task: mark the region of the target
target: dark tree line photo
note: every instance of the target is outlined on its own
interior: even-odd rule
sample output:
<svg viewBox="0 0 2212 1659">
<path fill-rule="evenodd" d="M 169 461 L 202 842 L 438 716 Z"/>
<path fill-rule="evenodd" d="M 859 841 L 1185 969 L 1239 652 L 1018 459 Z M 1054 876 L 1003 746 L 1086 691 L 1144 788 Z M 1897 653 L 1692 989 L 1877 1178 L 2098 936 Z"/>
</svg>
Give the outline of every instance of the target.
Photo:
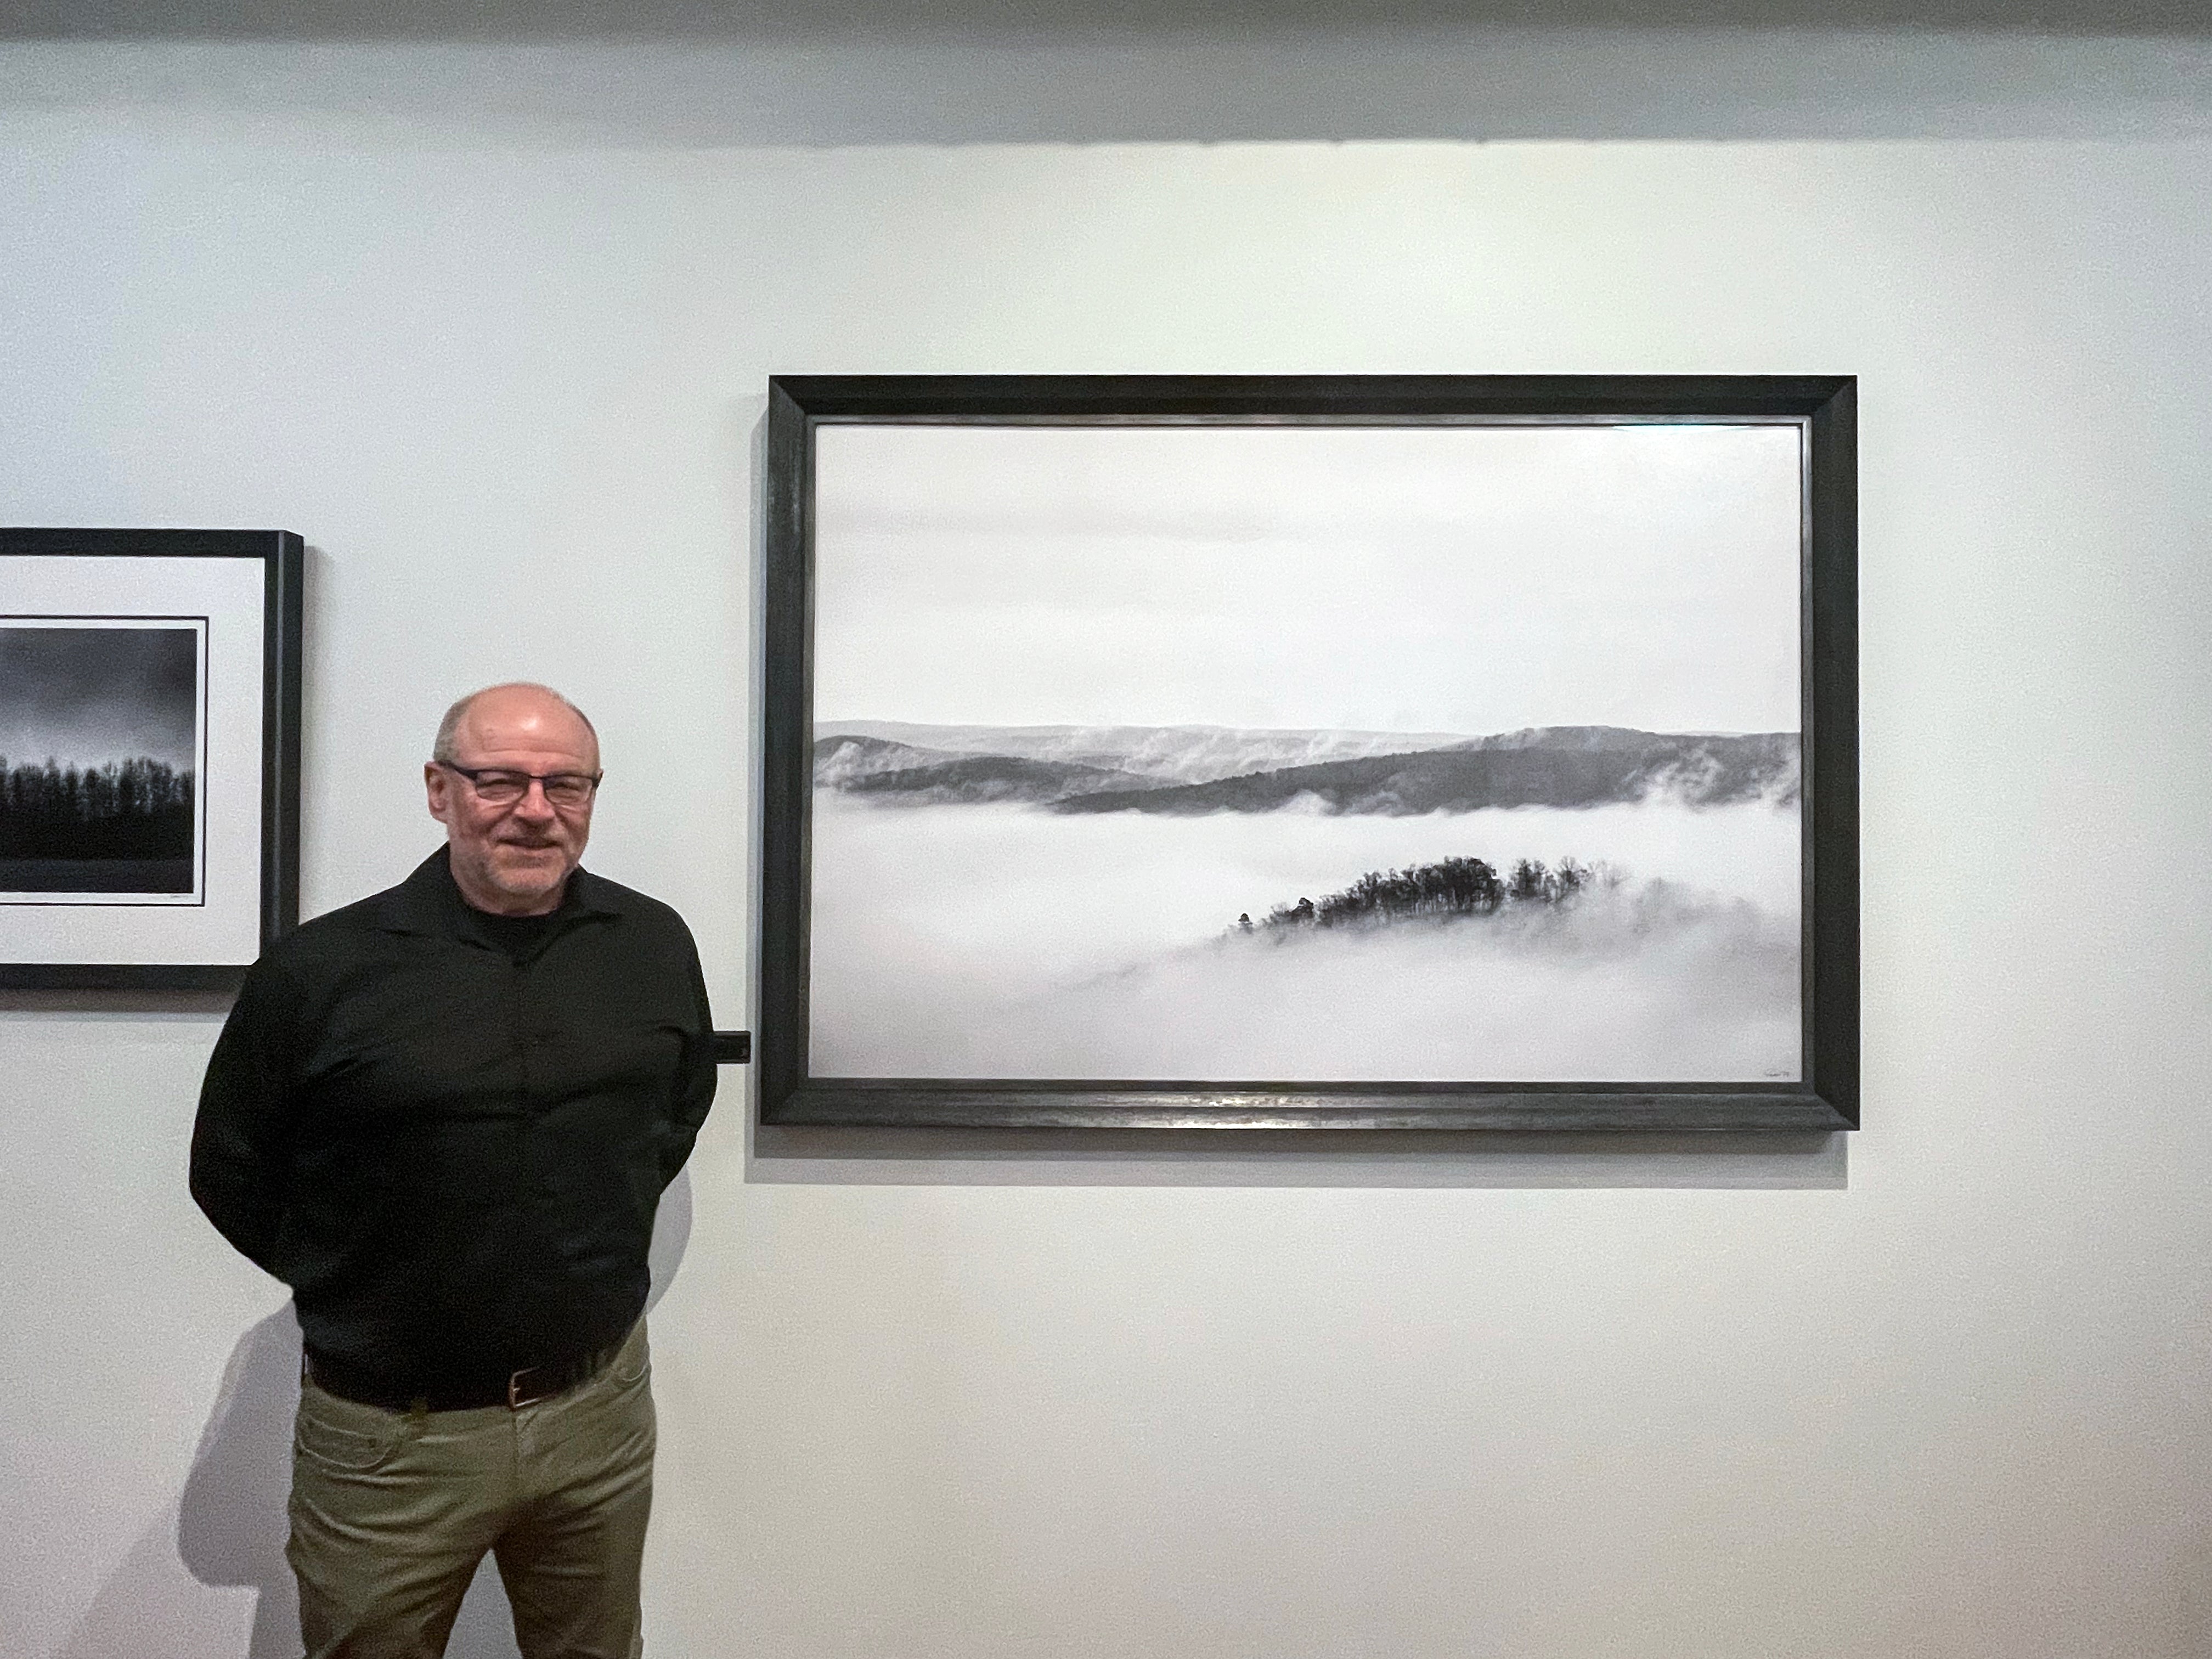
<svg viewBox="0 0 2212 1659">
<path fill-rule="evenodd" d="M 53 759 L 12 765 L 0 756 L 0 860 L 190 860 L 194 833 L 194 781 L 192 774 L 144 757 L 92 766 L 61 765 Z"/>
<path fill-rule="evenodd" d="M 0 892 L 29 895 L 191 895 L 198 888 L 201 630 L 192 626 L 144 625 L 86 617 L 82 624 L 0 626 Z"/>
</svg>

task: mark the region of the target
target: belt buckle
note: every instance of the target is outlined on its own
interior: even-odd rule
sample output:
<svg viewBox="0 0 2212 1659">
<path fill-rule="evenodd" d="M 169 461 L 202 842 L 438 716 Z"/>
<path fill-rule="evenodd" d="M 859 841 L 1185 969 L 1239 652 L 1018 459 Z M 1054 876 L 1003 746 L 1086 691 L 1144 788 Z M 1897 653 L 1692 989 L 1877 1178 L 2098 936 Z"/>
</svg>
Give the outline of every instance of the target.
<svg viewBox="0 0 2212 1659">
<path fill-rule="evenodd" d="M 549 1389 L 535 1393 L 526 1393 L 523 1379 L 533 1372 L 546 1369 L 541 1365 L 521 1369 L 511 1373 L 507 1389 L 507 1403 L 509 1410 L 518 1410 L 551 1397 L 559 1389 Z"/>
</svg>

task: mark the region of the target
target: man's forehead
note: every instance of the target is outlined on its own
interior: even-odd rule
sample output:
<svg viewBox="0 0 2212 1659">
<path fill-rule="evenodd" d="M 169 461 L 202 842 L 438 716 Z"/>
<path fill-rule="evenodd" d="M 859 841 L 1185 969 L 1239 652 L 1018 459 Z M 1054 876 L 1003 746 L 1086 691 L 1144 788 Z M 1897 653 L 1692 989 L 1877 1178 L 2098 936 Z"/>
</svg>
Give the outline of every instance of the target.
<svg viewBox="0 0 2212 1659">
<path fill-rule="evenodd" d="M 588 757 L 596 755 L 597 743 L 588 726 L 568 705 L 540 695 L 493 693 L 473 702 L 460 720 L 459 735 L 473 748 L 556 750 Z"/>
</svg>

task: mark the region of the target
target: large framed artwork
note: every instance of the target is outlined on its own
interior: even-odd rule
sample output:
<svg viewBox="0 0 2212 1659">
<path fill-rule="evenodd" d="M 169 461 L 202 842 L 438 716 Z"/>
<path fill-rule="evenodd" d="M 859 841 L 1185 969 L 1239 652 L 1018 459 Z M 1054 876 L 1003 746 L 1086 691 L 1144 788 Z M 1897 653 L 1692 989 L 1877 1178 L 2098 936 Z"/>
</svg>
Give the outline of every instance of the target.
<svg viewBox="0 0 2212 1659">
<path fill-rule="evenodd" d="M 770 382 L 767 492 L 759 1110 L 769 1123 L 1024 1127 L 1808 1131 L 1856 1127 L 1858 1113 L 1854 380 L 1847 377 L 806 377 Z"/>
<path fill-rule="evenodd" d="M 0 985 L 16 988 L 218 989 L 234 987 L 265 944 L 297 919 L 302 541 L 279 531 L 0 529 Z"/>
</svg>

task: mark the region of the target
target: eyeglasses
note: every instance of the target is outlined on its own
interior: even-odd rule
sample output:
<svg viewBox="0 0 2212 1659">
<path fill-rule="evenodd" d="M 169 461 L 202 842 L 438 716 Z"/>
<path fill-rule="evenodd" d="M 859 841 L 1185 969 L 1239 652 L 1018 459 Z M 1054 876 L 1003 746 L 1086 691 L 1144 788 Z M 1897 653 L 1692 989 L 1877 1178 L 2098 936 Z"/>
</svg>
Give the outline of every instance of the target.
<svg viewBox="0 0 2212 1659">
<path fill-rule="evenodd" d="M 466 780 L 478 799 L 487 805 L 497 806 L 512 805 L 525 799 L 532 782 L 541 784 L 547 803 L 557 809 L 574 810 L 588 803 L 605 774 L 557 773 L 543 775 L 500 769 L 471 769 L 438 759 L 434 763 Z"/>
</svg>

